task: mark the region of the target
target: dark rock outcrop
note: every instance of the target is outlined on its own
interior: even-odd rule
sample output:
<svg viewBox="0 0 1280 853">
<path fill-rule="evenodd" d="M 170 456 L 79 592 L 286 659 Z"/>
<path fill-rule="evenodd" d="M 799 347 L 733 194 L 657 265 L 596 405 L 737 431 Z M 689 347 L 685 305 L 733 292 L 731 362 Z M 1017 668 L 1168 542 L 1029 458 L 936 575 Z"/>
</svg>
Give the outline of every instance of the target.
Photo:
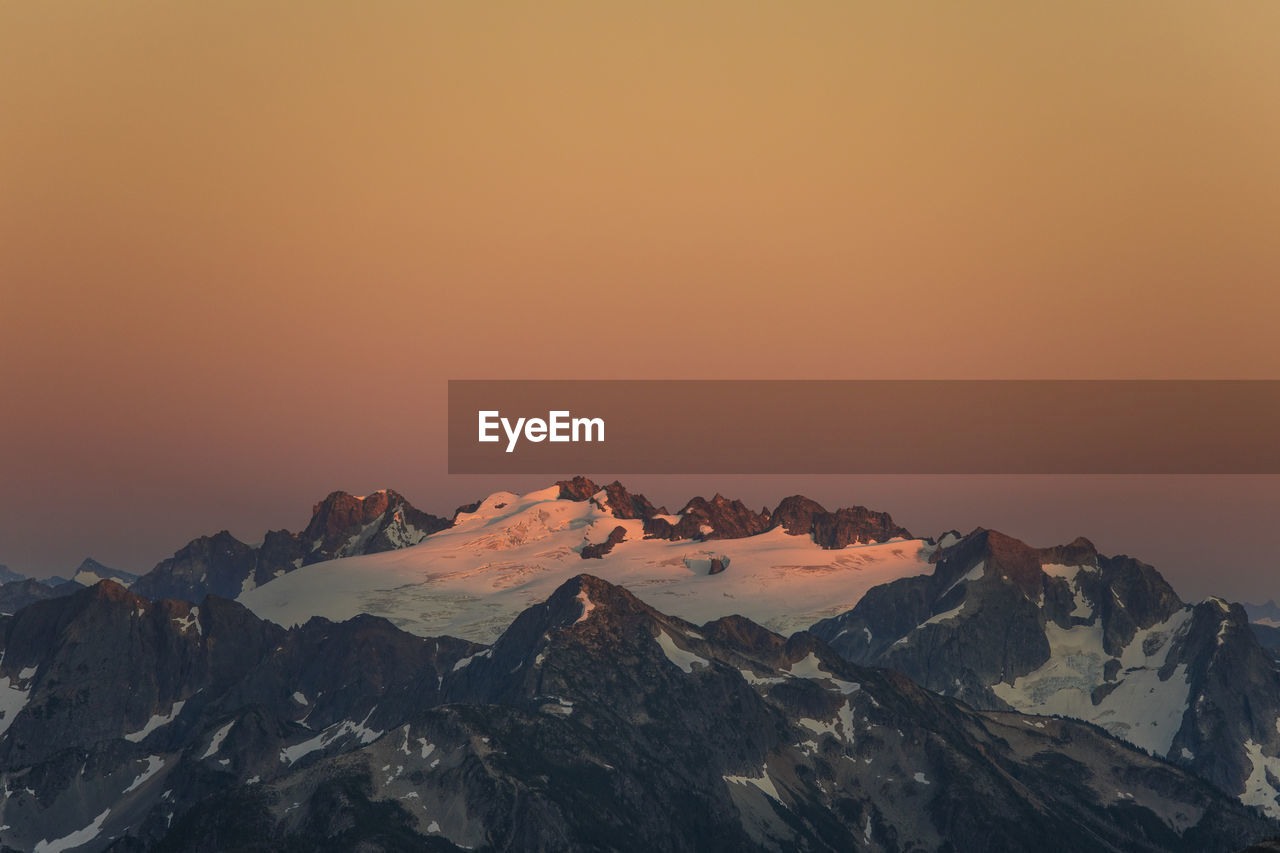
<svg viewBox="0 0 1280 853">
<path fill-rule="evenodd" d="M 648 519 L 657 514 L 665 514 L 665 508 L 655 507 L 643 494 L 632 494 L 619 482 L 615 480 L 604 487 L 606 508 L 618 519 Z"/>
<path fill-rule="evenodd" d="M 304 564 L 358 554 L 385 552 L 415 544 L 424 537 L 449 526 L 449 522 L 416 509 L 402 496 L 393 490 L 380 490 L 366 497 L 356 497 L 340 491 L 331 493 L 313 508 L 311 522 L 299 536 L 305 551 Z"/>
<path fill-rule="evenodd" d="M 603 543 L 589 544 L 582 548 L 580 555 L 583 559 L 600 559 L 613 550 L 614 546 L 625 540 L 626 530 L 623 526 L 615 526 Z"/>
<path fill-rule="evenodd" d="M 743 538 L 761 533 L 768 529 L 770 516 L 767 511 L 756 513 L 737 500 L 731 500 L 717 493 L 710 501 L 700 497 L 693 498 L 679 511 L 680 519 L 675 525 L 665 519 L 654 517 L 646 520 L 644 528 L 646 537 L 673 540 L 681 539 L 704 540 Z"/>
<path fill-rule="evenodd" d="M 827 515 L 826 509 L 819 503 L 801 495 L 794 495 L 785 498 L 780 502 L 771 515 L 772 527 L 782 527 L 787 533 L 797 536 L 812 535 L 814 517 Z"/>
<path fill-rule="evenodd" d="M 211 536 L 201 537 L 189 543 L 138 580 L 132 587 L 135 593 L 153 599 L 198 599 L 210 594 L 230 599 L 239 595 L 247 579 L 253 578 L 259 555 L 258 550 L 240 541 L 225 530 Z M 301 547 L 299 543 L 292 553 L 301 556 Z"/>
<path fill-rule="evenodd" d="M 814 516 L 812 534 L 815 542 L 824 548 L 836 549 L 857 543 L 882 542 L 895 538 L 912 538 L 906 529 L 896 525 L 887 513 L 874 512 L 863 507 L 856 506 L 838 509 L 833 513 Z"/>
<path fill-rule="evenodd" d="M 559 481 L 555 484 L 559 489 L 559 499 L 579 502 L 588 500 L 601 490 L 593 481 L 586 477 L 579 475 L 569 480 Z"/>
<path fill-rule="evenodd" d="M 771 516 L 771 527 L 782 527 L 788 534 L 800 536 L 808 535 L 823 548 L 836 549 L 857 543 L 883 542 L 896 538 L 912 539 L 909 531 L 895 523 L 888 513 L 876 512 L 860 506 L 845 507 L 829 513 L 820 503 L 800 495 L 793 495 L 782 500 Z"/>
<path fill-rule="evenodd" d="M 453 519 L 456 521 L 457 516 L 463 514 L 470 514 L 475 512 L 483 502 L 481 499 L 467 504 L 461 505 L 455 509 Z"/>
<path fill-rule="evenodd" d="M 579 475 L 569 480 L 556 482 L 559 489 L 559 500 L 582 501 L 591 500 L 603 491 L 604 496 L 600 503 L 601 508 L 605 509 L 618 519 L 647 519 L 656 514 L 665 514 L 665 509 L 654 507 L 643 494 L 631 494 L 617 479 L 602 488 L 588 478 Z"/>
</svg>

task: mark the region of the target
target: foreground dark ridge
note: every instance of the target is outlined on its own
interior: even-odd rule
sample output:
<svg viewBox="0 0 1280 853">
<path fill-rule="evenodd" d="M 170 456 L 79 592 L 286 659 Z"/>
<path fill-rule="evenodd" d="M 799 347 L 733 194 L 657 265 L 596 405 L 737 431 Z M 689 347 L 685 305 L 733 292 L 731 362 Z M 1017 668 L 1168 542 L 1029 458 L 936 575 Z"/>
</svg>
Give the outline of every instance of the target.
<svg viewBox="0 0 1280 853">
<path fill-rule="evenodd" d="M 1232 851 L 1277 832 L 1277 826 L 1176 767 L 1132 749 L 1085 724 L 1016 714 L 981 712 L 923 690 L 898 674 L 851 665 L 809 633 L 785 639 L 737 616 L 696 627 L 658 613 L 621 588 L 583 574 L 522 614 L 492 647 L 410 636 L 371 616 L 336 624 L 319 619 L 288 632 L 212 595 L 199 605 L 143 599 L 108 581 L 59 600 L 37 603 L 0 622 L 4 643 L 0 674 L 9 686 L 0 745 L 5 827 L 0 842 L 20 851 L 74 834 L 84 850 L 511 850 L 902 850 L 906 849 Z"/>
</svg>

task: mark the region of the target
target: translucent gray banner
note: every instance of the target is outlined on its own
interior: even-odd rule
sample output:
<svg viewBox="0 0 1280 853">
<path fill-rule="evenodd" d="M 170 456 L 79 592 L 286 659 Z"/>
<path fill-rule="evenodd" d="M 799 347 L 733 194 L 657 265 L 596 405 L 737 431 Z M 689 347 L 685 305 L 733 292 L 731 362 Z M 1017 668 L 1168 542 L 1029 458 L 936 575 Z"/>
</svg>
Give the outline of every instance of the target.
<svg viewBox="0 0 1280 853">
<path fill-rule="evenodd" d="M 506 380 L 454 380 L 449 383 L 449 471 L 453 474 L 563 474 L 579 472 L 675 474 L 1280 474 L 1280 381 L 1023 381 L 985 380 L 938 381 Z"/>
</svg>

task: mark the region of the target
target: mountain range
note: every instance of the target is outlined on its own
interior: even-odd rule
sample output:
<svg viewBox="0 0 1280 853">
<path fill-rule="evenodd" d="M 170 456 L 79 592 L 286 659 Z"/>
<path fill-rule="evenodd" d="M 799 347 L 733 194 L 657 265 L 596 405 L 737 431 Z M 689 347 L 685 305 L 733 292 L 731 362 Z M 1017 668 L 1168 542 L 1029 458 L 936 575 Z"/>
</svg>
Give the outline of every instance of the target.
<svg viewBox="0 0 1280 853">
<path fill-rule="evenodd" d="M 581 574 L 517 617 L 492 645 L 410 635 L 373 616 L 282 629 L 230 601 L 209 595 L 200 605 L 144 599 L 109 581 L 6 617 L 0 677 L 8 680 L 0 753 L 5 845 L 18 850 L 599 850 L 1027 850 L 1231 851 L 1275 831 L 1275 824 L 1172 764 L 1148 756 L 1086 724 L 1014 713 L 982 712 L 925 690 L 893 671 L 852 665 L 811 633 L 782 638 L 739 616 L 697 626 L 657 612 L 621 587 Z"/>
<path fill-rule="evenodd" d="M 105 568 L 0 617 L 0 843 L 17 850 L 512 849 L 1239 850 L 1280 832 L 1280 672 L 1243 608 L 1219 599 L 1184 603 L 1154 568 L 1132 558 L 1103 556 L 1085 539 L 1041 550 L 989 529 L 917 539 L 885 514 L 854 506 L 831 511 L 800 495 L 758 512 L 717 494 L 670 513 L 622 487 L 576 478 L 530 494 L 498 493 L 438 519 L 390 491 L 359 498 L 337 491 L 318 504 L 303 532 L 273 531 L 256 547 L 223 533 L 196 540 L 124 589 Z"/>
<path fill-rule="evenodd" d="M 55 576 L 43 579 L 30 578 L 5 566 L 0 566 L 0 613 L 13 613 L 31 603 L 65 595 L 107 579 L 126 586 L 137 581 L 140 576 L 128 572 L 110 568 L 91 558 L 85 558 L 69 579 Z"/>
</svg>

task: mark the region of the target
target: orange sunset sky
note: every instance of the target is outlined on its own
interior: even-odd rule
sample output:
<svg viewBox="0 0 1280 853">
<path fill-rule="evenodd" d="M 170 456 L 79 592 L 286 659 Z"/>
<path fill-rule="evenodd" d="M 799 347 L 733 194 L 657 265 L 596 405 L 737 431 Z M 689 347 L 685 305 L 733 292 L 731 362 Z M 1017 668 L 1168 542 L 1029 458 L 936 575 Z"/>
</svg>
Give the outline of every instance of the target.
<svg viewBox="0 0 1280 853">
<path fill-rule="evenodd" d="M 269 527 L 298 529 L 325 492 L 393 487 L 437 514 L 496 488 L 531 489 L 547 478 L 448 477 L 444 457 L 447 378 L 1280 378 L 1280 3 L 683 3 L 50 2 L 0 3 L 0 562 L 33 574 L 67 573 L 84 555 L 142 572 L 195 536 L 225 528 L 253 542 Z M 1274 536 L 1280 478 L 627 478 L 666 504 L 718 489 L 760 505 L 801 490 L 825 502 L 871 504 L 923 535 L 984 524 L 1043 545 L 1081 535 L 1156 563 L 1186 596 L 1280 597 Z"/>
</svg>

